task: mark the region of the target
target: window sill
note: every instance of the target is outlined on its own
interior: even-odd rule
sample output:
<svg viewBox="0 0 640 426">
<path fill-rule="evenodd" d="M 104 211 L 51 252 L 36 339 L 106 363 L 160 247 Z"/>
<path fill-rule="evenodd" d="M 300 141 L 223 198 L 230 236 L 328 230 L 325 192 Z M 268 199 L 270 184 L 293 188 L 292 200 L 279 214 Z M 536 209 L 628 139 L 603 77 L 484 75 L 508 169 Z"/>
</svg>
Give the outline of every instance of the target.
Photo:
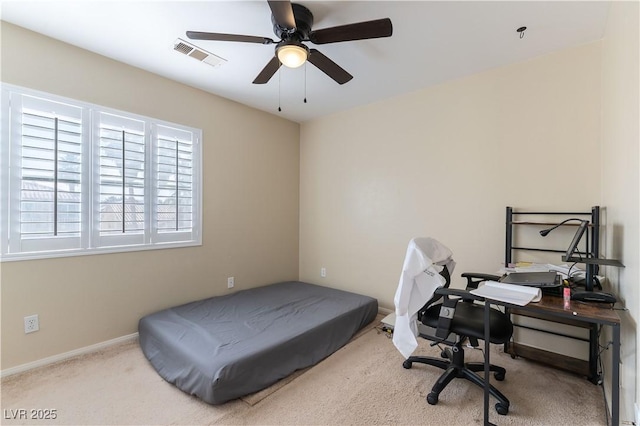
<svg viewBox="0 0 640 426">
<path fill-rule="evenodd" d="M 143 245 L 127 246 L 107 247 L 91 249 L 82 249 L 64 250 L 52 252 L 37 252 L 8 254 L 0 255 L 0 262 L 6 262 L 32 260 L 69 257 L 92 255 L 124 253 L 129 252 L 153 250 L 181 248 L 202 246 L 202 241 L 186 241 L 184 242 L 175 242 L 159 243 L 152 245 Z"/>
</svg>

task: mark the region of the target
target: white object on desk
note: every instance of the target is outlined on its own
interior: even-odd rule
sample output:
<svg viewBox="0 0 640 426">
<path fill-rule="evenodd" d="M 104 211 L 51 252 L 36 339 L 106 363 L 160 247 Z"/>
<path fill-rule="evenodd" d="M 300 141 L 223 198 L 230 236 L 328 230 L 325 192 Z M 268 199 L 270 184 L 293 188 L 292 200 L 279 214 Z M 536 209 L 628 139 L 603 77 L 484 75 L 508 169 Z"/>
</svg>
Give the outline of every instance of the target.
<svg viewBox="0 0 640 426">
<path fill-rule="evenodd" d="M 531 302 L 537 302 L 541 300 L 542 296 L 541 290 L 539 288 L 501 283 L 494 281 L 485 281 L 484 284 L 469 292 L 477 296 L 500 301 L 520 306 L 524 306 Z"/>
</svg>

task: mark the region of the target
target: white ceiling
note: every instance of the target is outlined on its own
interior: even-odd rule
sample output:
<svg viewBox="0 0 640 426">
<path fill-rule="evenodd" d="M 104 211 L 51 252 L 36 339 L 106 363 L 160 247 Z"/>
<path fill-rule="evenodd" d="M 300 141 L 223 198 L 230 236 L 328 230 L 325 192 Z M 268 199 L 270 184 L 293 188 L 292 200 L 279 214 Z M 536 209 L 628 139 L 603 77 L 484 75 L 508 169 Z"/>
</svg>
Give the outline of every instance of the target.
<svg viewBox="0 0 640 426">
<path fill-rule="evenodd" d="M 317 29 L 388 17 L 393 21 L 393 35 L 389 38 L 355 41 L 314 46 L 354 76 L 350 82 L 341 86 L 310 64 L 297 69 L 283 68 L 266 85 L 255 85 L 251 82 L 274 55 L 274 46 L 247 43 L 189 40 L 184 36 L 187 30 L 264 36 L 277 40 L 272 29 L 269 6 L 266 1 L 11 1 L 1 0 L 1 16 L 3 20 L 223 97 L 299 122 L 380 100 L 499 66 L 522 61 L 558 50 L 598 40 L 602 37 L 610 2 L 590 1 L 319 1 L 299 0 L 315 14 L 313 29 Z M 228 60 L 222 66 L 215 68 L 173 50 L 177 37 Z M 521 40 L 516 29 L 522 25 L 528 28 Z"/>
</svg>

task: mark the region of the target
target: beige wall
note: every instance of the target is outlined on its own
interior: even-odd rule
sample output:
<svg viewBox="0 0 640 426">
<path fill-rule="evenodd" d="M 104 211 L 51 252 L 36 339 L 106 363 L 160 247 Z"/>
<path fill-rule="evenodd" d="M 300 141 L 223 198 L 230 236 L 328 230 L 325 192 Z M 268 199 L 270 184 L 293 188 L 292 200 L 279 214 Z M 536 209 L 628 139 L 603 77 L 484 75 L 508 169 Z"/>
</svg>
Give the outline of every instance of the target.
<svg viewBox="0 0 640 426">
<path fill-rule="evenodd" d="M 450 247 L 458 264 L 455 276 L 465 271 L 496 272 L 504 258 L 505 209 L 508 205 L 522 209 L 587 210 L 600 202 L 600 96 L 601 44 L 593 43 L 514 65 L 504 67 L 307 123 L 301 126 L 300 279 L 368 294 L 378 298 L 382 307 L 393 308 L 393 299 L 408 241 L 414 236 L 433 236 Z M 319 278 L 320 267 L 327 267 L 327 279 Z"/>
<path fill-rule="evenodd" d="M 19 262 L 0 263 L 1 296 L 2 370 L 136 332 L 138 319 L 143 315 L 159 309 L 200 298 L 227 293 L 226 278 L 234 275 L 237 290 L 278 281 L 298 278 L 299 125 L 274 116 L 203 92 L 2 22 L 2 81 L 101 105 L 203 129 L 203 245 L 199 247 Z M 40 331 L 26 336 L 23 331 L 23 316 L 37 313 L 40 317 Z"/>
<path fill-rule="evenodd" d="M 587 45 L 483 73 L 303 124 L 295 124 L 3 23 L 2 32 L 2 81 L 204 129 L 204 232 L 203 247 L 0 264 L 3 369 L 134 332 L 138 317 L 154 310 L 197 298 L 226 293 L 226 276 L 235 276 L 238 289 L 284 279 L 299 279 L 376 296 L 383 307 L 391 308 L 407 241 L 417 235 L 435 236 L 453 249 L 458 265 L 456 273 L 472 270 L 492 272 L 504 257 L 504 206 L 509 205 L 527 209 L 586 209 L 598 203 L 606 207 L 605 253 L 622 259 L 627 268 L 608 272 L 614 287 L 630 310 L 623 314 L 623 374 L 637 379 L 622 388 L 622 419 L 631 419 L 634 399 L 640 394 L 638 384 L 637 327 L 640 298 L 638 287 L 638 3 L 613 2 L 604 42 Z M 40 313 L 42 331 L 26 336 L 22 333 L 22 316 Z M 320 267 L 327 267 L 327 278 L 320 278 Z M 42 64 L 56 64 L 44 73 Z"/>
<path fill-rule="evenodd" d="M 610 279 L 613 288 L 629 311 L 619 311 L 622 318 L 622 357 L 621 374 L 625 379 L 621 391 L 621 420 L 633 420 L 633 403 L 640 401 L 640 383 L 638 379 L 640 360 L 637 343 L 640 338 L 638 323 L 640 319 L 640 228 L 640 148 L 640 115 L 639 16 L 640 10 L 638 2 L 612 2 L 603 44 L 602 163 L 602 203 L 608 206 L 606 234 L 606 256 L 620 259 L 626 268 L 607 268 L 606 274 Z M 610 383 L 610 374 L 606 374 L 606 380 Z"/>
</svg>

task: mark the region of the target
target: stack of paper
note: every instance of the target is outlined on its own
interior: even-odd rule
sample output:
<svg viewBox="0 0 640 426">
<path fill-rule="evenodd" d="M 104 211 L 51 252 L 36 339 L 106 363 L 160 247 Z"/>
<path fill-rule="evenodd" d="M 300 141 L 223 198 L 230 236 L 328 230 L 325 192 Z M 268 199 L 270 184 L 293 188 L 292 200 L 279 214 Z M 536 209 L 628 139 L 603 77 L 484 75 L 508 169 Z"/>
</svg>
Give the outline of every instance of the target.
<svg viewBox="0 0 640 426">
<path fill-rule="evenodd" d="M 530 263 L 531 264 L 522 265 L 516 264 L 515 268 L 515 272 L 546 272 L 550 271 L 550 264 L 546 264 Z"/>
<path fill-rule="evenodd" d="M 547 263 L 547 264 L 528 262 L 519 262 L 514 264 L 511 264 L 507 267 L 502 266 L 498 269 L 498 273 L 502 275 L 514 272 L 539 272 L 554 271 L 558 273 L 562 276 L 562 279 L 568 279 L 569 272 L 574 280 L 585 278 L 586 272 L 577 265 L 574 264 L 570 266 L 566 264 L 558 265 Z"/>
<path fill-rule="evenodd" d="M 537 302 L 541 300 L 542 294 L 539 288 L 501 283 L 493 281 L 485 281 L 483 285 L 474 290 L 470 291 L 472 294 L 489 299 L 500 301 L 520 306 L 523 306 L 531 302 Z"/>
</svg>

